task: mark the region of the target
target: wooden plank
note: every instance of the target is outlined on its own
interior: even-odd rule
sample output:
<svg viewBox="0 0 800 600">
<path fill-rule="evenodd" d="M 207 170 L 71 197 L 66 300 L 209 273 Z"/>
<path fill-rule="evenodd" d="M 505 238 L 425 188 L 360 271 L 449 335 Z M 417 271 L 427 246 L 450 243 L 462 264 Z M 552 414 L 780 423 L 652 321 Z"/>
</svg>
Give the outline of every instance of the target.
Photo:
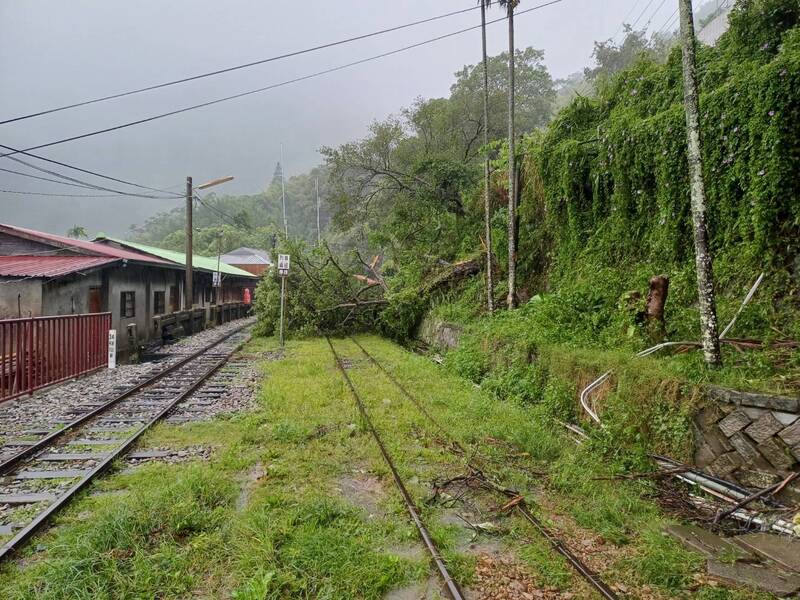
<svg viewBox="0 0 800 600">
<path fill-rule="evenodd" d="M 24 493 L 22 494 L 0 494 L 0 504 L 25 504 L 56 500 L 57 496 L 53 494 L 45 493 Z"/>
<path fill-rule="evenodd" d="M 17 473 L 13 478 L 19 480 L 28 479 L 44 479 L 67 478 L 74 478 L 81 477 L 89 473 L 91 470 L 69 469 L 68 470 L 24 471 Z"/>
</svg>

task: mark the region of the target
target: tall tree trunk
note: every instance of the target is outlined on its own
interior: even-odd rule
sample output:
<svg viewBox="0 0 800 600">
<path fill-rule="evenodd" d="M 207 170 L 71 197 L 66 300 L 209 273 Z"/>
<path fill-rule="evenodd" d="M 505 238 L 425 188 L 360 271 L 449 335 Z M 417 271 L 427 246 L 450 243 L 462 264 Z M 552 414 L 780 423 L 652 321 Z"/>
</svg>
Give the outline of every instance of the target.
<svg viewBox="0 0 800 600">
<path fill-rule="evenodd" d="M 512 0 L 507 3 L 508 19 L 509 61 L 508 66 L 509 75 L 508 112 L 508 231 L 508 289 L 507 304 L 509 309 L 515 308 L 517 303 L 516 292 L 516 266 L 517 260 L 515 216 L 516 210 L 515 128 L 514 124 L 515 110 L 515 64 L 514 23 L 513 19 L 515 2 Z"/>
<path fill-rule="evenodd" d="M 481 6 L 482 48 L 484 85 L 483 94 L 484 146 L 486 153 L 484 164 L 484 206 L 486 257 L 486 284 L 487 306 L 489 313 L 494 312 L 494 292 L 492 246 L 490 185 L 490 164 L 488 152 L 489 132 L 489 103 L 487 47 L 486 34 L 486 6 L 487 0 L 480 0 Z"/>
<path fill-rule="evenodd" d="M 715 297 L 711 257 L 707 227 L 706 200 L 703 177 L 699 120 L 699 100 L 696 76 L 695 37 L 691 0 L 679 0 L 683 68 L 684 102 L 687 131 L 687 152 L 691 193 L 691 203 L 702 338 L 704 357 L 708 365 L 719 365 L 721 361 L 715 304 Z"/>
</svg>

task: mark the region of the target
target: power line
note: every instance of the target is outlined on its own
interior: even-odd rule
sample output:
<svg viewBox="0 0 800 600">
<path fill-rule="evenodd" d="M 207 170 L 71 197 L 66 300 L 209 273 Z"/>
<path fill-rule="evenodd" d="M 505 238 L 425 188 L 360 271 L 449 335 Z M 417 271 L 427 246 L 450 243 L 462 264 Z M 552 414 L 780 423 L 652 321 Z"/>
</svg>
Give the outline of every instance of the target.
<svg viewBox="0 0 800 600">
<path fill-rule="evenodd" d="M 649 18 L 646 24 L 645 23 L 644 29 L 647 29 L 650 25 L 652 21 L 652 20 L 658 12 L 663 6 L 665 4 L 666 0 L 661 0 L 660 4 L 658 5 Z"/>
<path fill-rule="evenodd" d="M 653 4 L 654 0 L 649 0 L 649 1 L 635 21 L 631 24 L 631 29 L 635 28 L 636 25 L 641 19 L 650 7 Z"/>
<path fill-rule="evenodd" d="M 162 193 L 171 194 L 178 198 L 182 198 L 184 195 L 166 190 L 146 186 L 133 182 L 117 178 L 93 171 L 85 169 L 63 162 L 58 161 L 36 154 L 29 153 L 28 151 L 16 149 L 12 147 L 0 144 L 0 148 L 4 148 L 13 151 L 9 154 L 21 154 L 33 158 L 91 175 L 112 181 L 151 191 Z M 43 168 L 9 155 L 0 155 L 0 158 L 5 157 L 39 171 L 70 181 L 86 185 L 94 189 L 109 191 L 120 194 L 131 195 L 135 195 L 110 188 L 99 186 L 65 175 L 61 173 Z"/>
<path fill-rule="evenodd" d="M 199 201 L 202 205 L 216 213 L 225 221 L 229 224 L 239 229 L 239 225 L 235 223 L 233 217 L 232 217 L 220 209 L 212 205 L 205 202 L 203 198 L 202 198 L 195 191 L 194 198 Z"/>
<path fill-rule="evenodd" d="M 669 30 L 673 25 L 678 14 L 678 9 L 675 10 L 670 17 L 669 17 L 658 31 L 656 35 L 659 35 L 663 33 L 668 33 Z"/>
<path fill-rule="evenodd" d="M 636 0 L 631 7 L 628 12 L 623 18 L 620 23 L 619 27 L 612 37 L 609 39 L 615 40 L 622 31 L 624 27 L 626 21 L 631 15 L 635 9 L 639 4 L 642 0 Z"/>
<path fill-rule="evenodd" d="M 112 194 L 67 194 L 57 193 L 35 192 L 14 190 L 0 189 L 0 192 L 13 194 L 42 196 L 59 197 L 88 198 L 117 198 L 121 196 L 128 196 L 129 194 L 121 193 L 123 192 Z M 150 196 L 147 198 L 158 199 L 168 199 L 172 200 L 177 198 L 170 196 Z M 141 195 L 131 194 L 131 196 L 138 197 L 142 197 Z"/>
<path fill-rule="evenodd" d="M 178 114 L 278 88 L 342 70 L 365 63 L 384 58 L 439 41 L 465 33 L 482 27 L 482 25 L 476 25 L 442 35 L 397 49 L 313 73 L 260 88 L 224 97 L 145 118 L 47 143 L 41 144 L 21 150 L 14 150 L 8 153 L 0 154 L 0 158 L 11 156 L 18 153 L 27 153 L 32 150 L 36 150 L 86 138 L 154 121 L 159 119 Z M 517 16 L 563 2 L 565 0 L 551 0 L 551 1 L 517 12 Z M 506 20 L 506 16 L 486 22 L 492 24 Z M 0 144 L 4 149 L 8 147 Z"/>
<path fill-rule="evenodd" d="M 119 93 L 113 94 L 16 117 L 0 121 L 0 125 L 49 114 L 101 102 L 176 85 L 276 61 L 301 55 L 401 30 L 469 12 L 480 7 L 473 6 L 469 8 L 454 11 L 444 14 L 345 39 L 246 63 L 179 79 Z"/>
<path fill-rule="evenodd" d="M 91 186 L 82 184 L 70 183 L 65 181 L 43 177 L 24 172 L 18 171 L 12 169 L 0 168 L 0 171 L 14 174 L 26 177 L 60 184 L 70 186 L 83 188 L 88 189 L 95 189 Z"/>
</svg>

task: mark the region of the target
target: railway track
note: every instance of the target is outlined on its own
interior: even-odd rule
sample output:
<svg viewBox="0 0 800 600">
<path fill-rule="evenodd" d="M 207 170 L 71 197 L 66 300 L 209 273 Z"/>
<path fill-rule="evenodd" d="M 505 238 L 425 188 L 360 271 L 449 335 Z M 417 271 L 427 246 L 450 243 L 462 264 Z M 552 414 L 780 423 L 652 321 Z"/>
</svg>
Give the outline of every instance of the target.
<svg viewBox="0 0 800 600">
<path fill-rule="evenodd" d="M 326 337 L 336 364 L 342 375 L 364 421 L 377 444 L 384 459 L 392 474 L 393 479 L 401 495 L 412 522 L 414 523 L 444 585 L 447 593 L 451 600 L 463 600 L 464 596 L 458 584 L 449 572 L 448 568 L 421 517 L 418 509 L 398 472 L 394 462 L 372 421 L 364 403 L 359 395 L 348 374 L 342 359 L 336 351 L 330 338 Z"/>
<path fill-rule="evenodd" d="M 591 569 L 548 527 L 532 513 L 518 492 L 504 487 L 495 481 L 484 466 L 474 464 L 473 459 L 466 462 L 472 477 L 478 478 L 486 487 L 507 497 L 514 501 L 513 505 L 523 518 L 535 528 L 539 534 L 547 540 L 554 552 L 560 554 L 570 565 L 600 596 L 609 600 L 616 600 L 618 595 Z M 447 585 L 449 580 L 453 582 L 454 590 L 447 588 L 451 598 L 460 598 L 460 590 L 449 574 L 436 549 L 429 546 L 425 537 L 428 531 L 418 524 L 413 512 L 413 501 L 408 494 L 391 460 L 379 435 L 368 416 L 366 409 L 350 379 L 341 358 L 334 348 L 332 342 L 327 339 L 337 364 L 373 436 L 376 440 L 387 462 L 406 505 L 432 557 L 443 582 Z M 469 456 L 462 444 L 427 410 L 422 402 L 415 396 L 383 365 L 356 340 L 351 337 L 350 341 L 356 346 L 369 362 L 375 366 L 401 393 L 438 432 L 449 442 L 448 450 L 461 457 Z"/>
<path fill-rule="evenodd" d="M 176 406 L 189 397 L 225 365 L 228 360 L 248 339 L 248 322 L 201 348 L 168 365 L 158 368 L 142 381 L 131 386 L 109 399 L 90 406 L 89 410 L 57 430 L 32 432 L 42 434 L 38 439 L 15 443 L 23 448 L 0 463 L 0 535 L 11 537 L 0 546 L 0 562 L 12 555 L 54 515 L 99 476 L 111 467 L 113 462 L 129 453 L 139 438 L 154 425 L 169 415 Z M 20 524 L 17 517 L 22 507 L 28 523 Z"/>
</svg>

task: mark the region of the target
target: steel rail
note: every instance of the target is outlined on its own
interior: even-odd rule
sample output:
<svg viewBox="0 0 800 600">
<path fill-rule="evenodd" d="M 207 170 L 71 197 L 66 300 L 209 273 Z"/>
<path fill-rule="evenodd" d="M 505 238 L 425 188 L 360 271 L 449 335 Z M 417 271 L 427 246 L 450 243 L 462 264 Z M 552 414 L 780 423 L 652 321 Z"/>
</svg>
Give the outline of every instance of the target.
<svg viewBox="0 0 800 600">
<path fill-rule="evenodd" d="M 75 429 L 87 421 L 101 414 L 121 401 L 140 391 L 144 388 L 162 379 L 166 376 L 222 343 L 249 325 L 243 325 L 210 344 L 182 359 L 150 377 L 146 380 L 129 388 L 106 402 L 75 419 L 60 429 L 49 434 L 0 463 L 0 477 L 7 473 L 22 460 L 35 454 L 49 445 L 67 433 Z"/>
<path fill-rule="evenodd" d="M 123 456 L 146 431 L 169 414 L 172 409 L 195 391 L 228 361 L 232 355 L 244 345 L 246 339 L 201 374 L 191 385 L 172 400 L 160 411 L 126 440 L 107 457 L 44 510 L 40 513 L 25 527 L 0 547 L 0 564 L 16 551 L 48 521 L 50 517 L 68 503 L 97 477 L 110 468 L 113 462 Z M 243 326 L 222 338 L 217 342 L 207 346 L 205 350 L 210 350 L 240 331 L 247 326 Z M 195 358 L 199 355 L 195 353 L 191 358 Z"/>
<path fill-rule="evenodd" d="M 531 513 L 524 500 L 517 502 L 516 507 L 525 519 L 532 524 L 549 543 L 553 549 L 564 557 L 572 566 L 600 595 L 608 600 L 617 600 L 617 596 L 601 578 L 576 555 L 540 520 Z M 362 352 L 402 393 L 409 400 L 419 409 L 421 413 L 449 439 L 452 445 L 466 456 L 466 451 L 460 442 L 441 425 L 424 407 L 421 401 L 412 394 L 373 356 L 354 338 L 350 339 Z M 474 473 L 478 475 L 491 487 L 497 491 L 511 498 L 522 497 L 519 493 L 489 481 L 485 476 L 483 470 L 476 467 L 471 461 L 467 461 L 467 465 Z"/>
<path fill-rule="evenodd" d="M 390 469 L 394 481 L 402 496 L 408 512 L 419 532 L 423 542 L 431 556 L 436 568 L 446 587 L 448 594 L 452 600 L 463 600 L 464 596 L 460 588 L 449 572 L 443 558 L 420 516 L 415 504 L 396 468 L 394 463 L 371 419 L 362 400 L 358 394 L 329 337 L 325 337 L 329 345 L 337 366 L 342 375 L 364 421 L 376 442 L 385 461 Z"/>
</svg>

